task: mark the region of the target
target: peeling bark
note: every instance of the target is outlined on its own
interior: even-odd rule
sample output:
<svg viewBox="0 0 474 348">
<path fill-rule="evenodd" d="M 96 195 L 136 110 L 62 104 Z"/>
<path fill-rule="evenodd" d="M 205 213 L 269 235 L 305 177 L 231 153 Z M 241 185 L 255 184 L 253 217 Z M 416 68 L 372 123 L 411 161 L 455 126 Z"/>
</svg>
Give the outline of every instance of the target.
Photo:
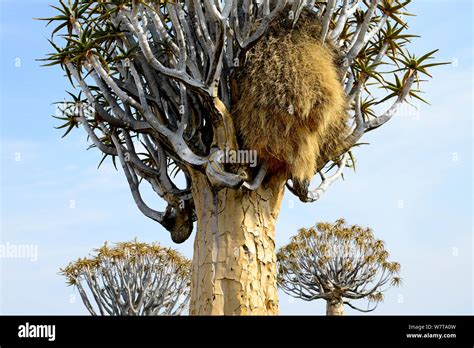
<svg viewBox="0 0 474 348">
<path fill-rule="evenodd" d="M 336 300 L 328 300 L 326 303 L 326 315 L 329 316 L 343 316 L 344 314 L 344 305 L 342 301 Z"/>
<path fill-rule="evenodd" d="M 216 192 L 212 191 L 205 176 L 197 172 L 193 172 L 193 195 L 198 219 L 197 233 L 195 239 L 192 272 L 190 315 L 278 315 L 277 278 L 275 247 L 275 223 L 279 212 L 284 190 L 285 178 L 281 176 L 265 181 L 256 191 L 225 189 Z"/>
</svg>

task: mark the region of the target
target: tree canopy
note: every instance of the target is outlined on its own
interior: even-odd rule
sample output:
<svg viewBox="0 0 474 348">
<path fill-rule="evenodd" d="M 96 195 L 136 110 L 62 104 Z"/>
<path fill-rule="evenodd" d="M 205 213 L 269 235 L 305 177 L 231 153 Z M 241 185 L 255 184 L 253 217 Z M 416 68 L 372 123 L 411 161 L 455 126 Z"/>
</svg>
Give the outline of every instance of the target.
<svg viewBox="0 0 474 348">
<path fill-rule="evenodd" d="M 364 134 L 381 126 L 391 119 L 406 100 L 412 98 L 422 100 L 420 86 L 424 77 L 430 77 L 429 69 L 440 64 L 432 61 L 436 50 L 417 56 L 409 51 L 409 43 L 416 35 L 411 34 L 404 18 L 411 15 L 406 8 L 412 0 L 329 0 L 325 1 L 247 0 L 231 0 L 221 1 L 199 0 L 156 1 L 148 0 L 61 0 L 54 7 L 58 14 L 45 20 L 54 25 L 50 42 L 55 50 L 45 60 L 45 65 L 60 65 L 73 86 L 69 100 L 60 104 L 62 114 L 59 118 L 66 135 L 81 124 L 94 147 L 115 162 L 118 158 L 137 206 L 144 215 L 162 224 L 176 243 L 188 239 L 196 219 L 189 170 L 204 172 L 216 190 L 223 187 L 252 190 L 258 188 L 267 173 L 263 163 L 257 173 L 244 165 L 226 165 L 221 162 L 225 149 L 239 149 L 230 111 L 232 104 L 230 82 L 233 73 L 245 59 L 246 52 L 261 38 L 272 21 L 282 18 L 296 22 L 304 10 L 320 18 L 322 25 L 321 40 L 331 39 L 341 53 L 339 64 L 349 105 L 350 131 L 347 135 L 347 148 L 314 172 L 322 178 L 317 188 L 295 189 L 290 179 L 286 186 L 304 202 L 312 202 L 318 199 L 334 181 L 341 177 L 345 167 L 354 167 L 354 158 L 351 150 Z M 149 183 L 152 188 L 168 205 L 164 211 L 153 210 L 143 199 L 141 191 L 144 183 Z M 390 103 L 382 114 L 375 113 L 374 107 L 386 102 Z M 185 179 L 184 187 L 179 186 L 175 175 L 178 171 Z M 380 98 L 375 91 L 379 89 L 384 92 Z"/>
</svg>

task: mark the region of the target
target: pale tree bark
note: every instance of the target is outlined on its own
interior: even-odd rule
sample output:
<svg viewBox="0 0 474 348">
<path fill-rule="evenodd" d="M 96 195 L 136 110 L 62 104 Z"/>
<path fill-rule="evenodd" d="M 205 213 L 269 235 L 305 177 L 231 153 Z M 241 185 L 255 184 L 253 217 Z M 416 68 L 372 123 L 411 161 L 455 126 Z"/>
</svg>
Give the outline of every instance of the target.
<svg viewBox="0 0 474 348">
<path fill-rule="evenodd" d="M 344 314 L 344 305 L 342 300 L 327 300 L 326 303 L 326 315 L 329 316 L 343 316 Z"/>
<path fill-rule="evenodd" d="M 191 292 L 190 315 L 278 315 L 275 244 L 275 223 L 279 212 L 284 190 L 285 178 L 280 176 L 264 182 L 256 191 L 224 189 L 216 193 L 210 187 L 205 176 L 199 173 L 193 173 L 193 193 L 198 223 L 194 245 L 193 270 Z"/>
</svg>

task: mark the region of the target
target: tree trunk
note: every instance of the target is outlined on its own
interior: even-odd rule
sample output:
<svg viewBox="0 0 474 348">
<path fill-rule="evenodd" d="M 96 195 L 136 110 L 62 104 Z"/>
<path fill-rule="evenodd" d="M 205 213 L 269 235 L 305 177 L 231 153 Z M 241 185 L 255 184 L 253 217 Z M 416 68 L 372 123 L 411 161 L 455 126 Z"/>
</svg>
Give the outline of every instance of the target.
<svg viewBox="0 0 474 348">
<path fill-rule="evenodd" d="M 274 229 L 284 191 L 285 179 L 281 177 L 274 177 L 264 182 L 256 191 L 223 189 L 216 193 L 212 192 L 204 174 L 193 172 L 192 176 L 193 182 L 193 194 L 197 217 L 197 233 L 195 237 L 192 272 L 190 315 L 278 315 L 277 281 Z"/>
<path fill-rule="evenodd" d="M 343 316 L 344 314 L 344 306 L 342 300 L 341 301 L 337 300 L 328 300 L 326 306 L 326 315 L 329 316 Z"/>
</svg>

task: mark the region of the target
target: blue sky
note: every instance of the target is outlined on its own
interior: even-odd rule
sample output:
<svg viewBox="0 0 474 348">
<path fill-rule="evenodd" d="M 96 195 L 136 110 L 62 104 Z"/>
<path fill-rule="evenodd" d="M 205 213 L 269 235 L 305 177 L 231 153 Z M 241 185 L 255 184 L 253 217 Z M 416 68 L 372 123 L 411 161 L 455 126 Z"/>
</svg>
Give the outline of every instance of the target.
<svg viewBox="0 0 474 348">
<path fill-rule="evenodd" d="M 358 172 L 346 174 L 345 181 L 338 181 L 319 202 L 304 205 L 288 193 L 285 197 L 277 226 L 277 246 L 283 246 L 299 227 L 310 226 L 317 221 L 332 221 L 343 216 L 351 223 L 373 227 L 377 237 L 385 240 L 392 259 L 402 264 L 403 287 L 389 290 L 375 314 L 473 314 L 472 165 L 472 87 L 473 75 L 472 0 L 415 0 L 410 9 L 419 16 L 408 19 L 412 32 L 423 36 L 413 42 L 412 50 L 420 54 L 439 47 L 438 60 L 455 63 L 434 69 L 434 79 L 423 87 L 432 106 L 418 105 L 418 110 L 406 108 L 387 124 L 363 138 L 371 144 L 356 150 Z M 54 0 L 0 0 L 0 34 L 1 224 L 1 243 L 34 245 L 38 247 L 38 258 L 35 262 L 27 258 L 0 258 L 0 314 L 86 314 L 77 292 L 66 285 L 58 270 L 72 260 L 84 256 L 105 241 L 123 241 L 137 237 L 143 241 L 157 241 L 168 246 L 173 246 L 166 230 L 140 214 L 135 206 L 123 174 L 108 164 L 97 170 L 100 154 L 96 151 L 87 151 L 86 133 L 78 130 L 63 140 L 61 131 L 53 128 L 59 124 L 51 116 L 55 111 L 52 103 L 63 99 L 69 85 L 58 68 L 41 68 L 36 60 L 50 51 L 47 41 L 51 30 L 32 18 L 48 16 L 51 12 L 47 5 Z M 324 314 L 324 301 L 307 303 L 280 293 L 281 314 Z M 192 238 L 181 245 L 173 245 L 188 257 L 192 256 Z M 160 207 L 161 203 L 152 201 L 151 206 Z"/>
</svg>

